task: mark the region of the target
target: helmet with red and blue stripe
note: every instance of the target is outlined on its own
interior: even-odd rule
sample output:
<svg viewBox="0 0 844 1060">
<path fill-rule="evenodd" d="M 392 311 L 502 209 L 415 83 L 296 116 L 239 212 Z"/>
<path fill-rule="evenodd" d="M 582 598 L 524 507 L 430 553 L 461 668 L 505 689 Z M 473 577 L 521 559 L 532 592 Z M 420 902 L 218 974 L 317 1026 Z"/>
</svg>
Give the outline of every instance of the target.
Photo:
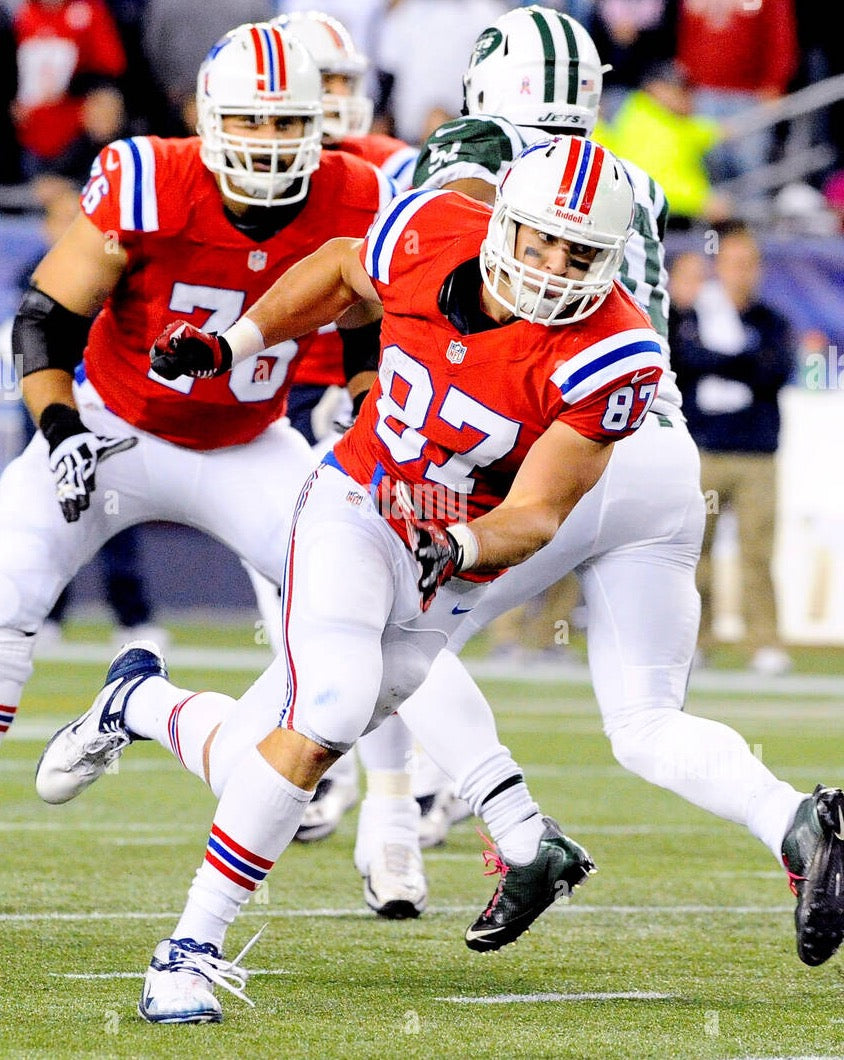
<svg viewBox="0 0 844 1060">
<path fill-rule="evenodd" d="M 598 143 L 576 135 L 535 142 L 516 157 L 500 182 L 487 235 L 481 249 L 485 285 L 495 299 L 519 317 L 548 325 L 566 324 L 583 319 L 595 311 L 608 294 L 624 258 L 624 252 L 633 219 L 634 200 L 631 182 L 617 158 Z M 516 241 L 519 227 L 525 225 L 555 240 L 564 240 L 578 261 L 580 277 L 561 276 L 530 265 L 516 256 Z"/>
<path fill-rule="evenodd" d="M 276 17 L 272 22 L 304 44 L 316 62 L 323 79 L 323 133 L 329 140 L 340 141 L 348 137 L 360 137 L 369 133 L 373 116 L 373 102 L 365 93 L 365 79 L 369 64 L 367 59 L 356 47 L 346 27 L 337 19 L 321 11 L 310 10 L 293 12 Z"/>
<path fill-rule="evenodd" d="M 246 23 L 229 32 L 214 45 L 200 67 L 197 84 L 197 130 L 202 141 L 201 156 L 206 167 L 218 176 L 223 194 L 235 202 L 271 206 L 299 201 L 307 194 L 309 177 L 319 166 L 322 127 L 321 80 L 319 70 L 304 46 L 270 23 Z M 274 126 L 271 136 L 257 130 L 268 125 Z"/>
</svg>

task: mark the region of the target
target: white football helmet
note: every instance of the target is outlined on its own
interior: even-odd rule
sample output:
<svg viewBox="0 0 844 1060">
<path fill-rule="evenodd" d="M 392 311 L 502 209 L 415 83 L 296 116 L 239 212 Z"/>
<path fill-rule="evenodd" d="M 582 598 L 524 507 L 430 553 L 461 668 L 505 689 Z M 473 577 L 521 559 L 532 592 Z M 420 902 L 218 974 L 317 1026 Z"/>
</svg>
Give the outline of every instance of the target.
<svg viewBox="0 0 844 1060">
<path fill-rule="evenodd" d="M 486 114 L 504 117 L 516 125 L 539 126 L 553 133 L 563 132 L 590 135 L 596 123 L 604 73 L 611 68 L 602 65 L 593 41 L 581 24 L 569 16 L 549 8 L 532 5 L 509 11 L 486 28 L 477 39 L 464 79 L 464 111 L 469 115 Z"/>
<path fill-rule="evenodd" d="M 596 142 L 577 136 L 564 136 L 531 144 L 514 160 L 501 181 L 481 253 L 483 281 L 493 298 L 519 317 L 546 325 L 561 325 L 581 320 L 593 313 L 607 297 L 622 262 L 633 216 L 634 201 L 631 181 L 615 156 Z M 522 224 L 575 244 L 597 248 L 596 254 L 582 279 L 569 279 L 529 266 L 515 257 L 517 231 Z"/>
<path fill-rule="evenodd" d="M 315 61 L 324 78 L 329 74 L 344 77 L 349 88 L 349 95 L 340 95 L 334 92 L 325 92 L 323 96 L 323 133 L 329 139 L 338 141 L 348 137 L 358 137 L 368 134 L 372 123 L 373 103 L 364 92 L 364 80 L 369 64 L 367 58 L 357 50 L 348 31 L 342 23 L 330 15 L 317 11 L 302 11 L 278 16 L 272 23 L 281 27 L 288 36 L 293 36 L 305 46 Z"/>
<path fill-rule="evenodd" d="M 200 66 L 197 84 L 197 131 L 202 140 L 200 157 L 209 170 L 219 175 L 222 193 L 236 202 L 269 206 L 298 202 L 307 194 L 309 178 L 319 165 L 322 124 L 321 83 L 318 68 L 302 44 L 268 23 L 246 23 L 229 32 L 216 43 Z M 304 125 L 303 135 L 292 138 L 280 133 L 273 139 L 228 133 L 222 128 L 225 116 L 247 116 L 263 123 L 280 117 L 300 118 Z"/>
</svg>

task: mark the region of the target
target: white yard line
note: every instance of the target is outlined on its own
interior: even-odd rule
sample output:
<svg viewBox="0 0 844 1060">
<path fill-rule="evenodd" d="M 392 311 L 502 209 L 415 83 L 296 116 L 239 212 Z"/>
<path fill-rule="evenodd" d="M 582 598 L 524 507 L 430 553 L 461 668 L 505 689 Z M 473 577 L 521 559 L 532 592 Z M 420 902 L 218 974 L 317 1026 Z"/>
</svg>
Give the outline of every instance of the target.
<svg viewBox="0 0 844 1060">
<path fill-rule="evenodd" d="M 792 905 L 757 906 L 720 906 L 687 904 L 671 906 L 596 905 L 568 904 L 559 902 L 544 914 L 581 915 L 602 915 L 686 916 L 715 915 L 744 916 L 780 916 L 794 911 Z M 0 923 L 77 922 L 156 920 L 179 917 L 179 911 L 158 911 L 136 912 L 123 910 L 118 912 L 98 911 L 74 913 L 49 912 L 35 913 L 0 913 Z M 318 908 L 286 910 L 272 910 L 265 908 L 243 911 L 240 917 L 292 919 L 304 918 L 329 919 L 344 917 L 374 918 L 374 914 L 365 908 Z M 436 906 L 428 909 L 425 915 L 462 915 L 476 911 L 479 904 L 470 905 Z"/>
<path fill-rule="evenodd" d="M 132 979 L 143 979 L 146 972 L 128 972 L 114 971 L 99 973 L 71 973 L 53 972 L 47 973 L 52 977 L 74 980 L 109 980 Z M 282 969 L 249 969 L 250 978 L 254 976 L 283 976 L 290 975 L 290 972 Z"/>
<path fill-rule="evenodd" d="M 676 1000 L 676 995 L 644 991 L 612 991 L 610 992 L 591 992 L 561 993 L 551 992 L 520 994 L 504 994 L 484 996 L 455 996 L 437 997 L 432 1000 L 444 1002 L 464 1004 L 499 1004 L 553 1002 L 570 1002 L 624 1000 Z"/>
</svg>

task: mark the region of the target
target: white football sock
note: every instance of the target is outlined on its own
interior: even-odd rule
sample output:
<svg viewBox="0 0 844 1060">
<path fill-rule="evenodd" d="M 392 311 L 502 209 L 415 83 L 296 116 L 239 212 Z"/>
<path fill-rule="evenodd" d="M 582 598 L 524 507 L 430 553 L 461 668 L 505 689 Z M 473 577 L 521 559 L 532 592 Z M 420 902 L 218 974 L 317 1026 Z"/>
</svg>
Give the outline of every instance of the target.
<svg viewBox="0 0 844 1060">
<path fill-rule="evenodd" d="M 214 818 L 204 861 L 197 871 L 189 892 L 186 905 L 172 938 L 191 938 L 200 943 L 211 942 L 221 950 L 228 925 L 232 923 L 241 907 L 255 892 L 297 831 L 303 813 L 313 794 L 294 785 L 274 769 L 255 747 L 251 752 L 244 754 L 232 773 L 220 799 Z"/>
<path fill-rule="evenodd" d="M 367 876 L 371 860 L 377 850 L 389 843 L 395 843 L 419 849 L 418 839 L 419 807 L 411 793 L 410 757 L 413 738 L 403 721 L 395 714 L 389 717 L 378 727 L 361 738 L 357 745 L 360 759 L 366 770 L 367 792 L 359 811 L 354 857 L 356 867 L 362 876 Z"/>
<path fill-rule="evenodd" d="M 203 757 L 205 745 L 209 735 L 227 718 L 238 702 L 231 697 L 215 692 L 194 692 L 179 688 L 164 678 L 153 676 L 143 681 L 128 697 L 124 714 L 124 721 L 129 731 L 135 735 L 156 741 L 172 753 L 183 766 L 201 779 L 205 780 Z"/>
<path fill-rule="evenodd" d="M 0 743 L 15 720 L 17 709 L 17 705 L 5 704 L 0 703 Z"/>
<path fill-rule="evenodd" d="M 474 813 L 483 819 L 493 840 L 506 860 L 516 864 L 526 864 L 534 859 L 544 825 L 537 805 L 531 797 L 519 768 L 508 750 L 499 741 L 491 709 L 463 665 L 451 651 L 443 650 L 437 656 L 423 684 L 400 708 L 399 714 L 434 761 L 453 781 L 456 795 L 466 801 Z"/>
<path fill-rule="evenodd" d="M 782 842 L 791 826 L 800 803 L 808 794 L 797 791 L 788 783 L 774 779 L 773 783 L 768 785 L 760 785 L 751 795 L 748 801 L 747 816 L 747 826 L 751 833 L 762 841 L 772 852 L 782 866 Z"/>
<path fill-rule="evenodd" d="M 411 764 L 412 787 L 413 793 L 417 798 L 430 796 L 444 788 L 453 788 L 452 782 L 442 769 L 437 765 L 417 740 L 413 745 Z"/>
<path fill-rule="evenodd" d="M 398 844 L 420 850 L 418 833 L 420 812 L 419 805 L 409 792 L 403 795 L 367 795 L 360 807 L 354 857 L 355 866 L 362 877 L 367 875 L 371 860 L 377 850 L 388 844 Z"/>
<path fill-rule="evenodd" d="M 373 770 L 384 771 L 404 771 L 408 769 L 411 757 L 413 738 L 406 725 L 398 715 L 392 714 L 380 725 L 360 738 L 357 744 L 358 751 L 361 763 L 367 771 Z"/>
<path fill-rule="evenodd" d="M 501 753 L 509 757 L 509 752 L 499 741 L 491 709 L 466 669 L 453 653 L 443 649 L 437 656 L 423 684 L 399 707 L 399 715 L 406 723 L 414 736 L 433 760 L 453 782 L 457 793 L 471 802 L 467 795 L 460 794 L 464 779 Z M 497 782 L 506 778 L 502 775 L 487 790 L 474 793 L 480 798 L 485 797 Z M 521 772 L 514 764 L 513 773 Z"/>
<path fill-rule="evenodd" d="M 475 814 L 482 818 L 491 838 L 498 847 L 505 860 L 517 864 L 525 864 L 533 860 L 536 855 L 539 839 L 545 827 L 539 808 L 531 797 L 520 770 L 508 752 L 504 750 L 479 766 L 465 777 L 457 793 L 469 804 Z"/>
</svg>

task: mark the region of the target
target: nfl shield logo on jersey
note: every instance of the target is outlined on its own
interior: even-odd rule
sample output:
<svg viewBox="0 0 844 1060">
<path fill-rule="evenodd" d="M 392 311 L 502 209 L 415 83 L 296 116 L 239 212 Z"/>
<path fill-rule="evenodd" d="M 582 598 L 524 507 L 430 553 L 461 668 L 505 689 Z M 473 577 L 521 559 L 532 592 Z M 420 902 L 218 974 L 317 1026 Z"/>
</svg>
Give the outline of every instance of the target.
<svg viewBox="0 0 844 1060">
<path fill-rule="evenodd" d="M 446 357 L 449 362 L 455 364 L 461 364 L 463 361 L 468 348 L 457 340 L 452 340 L 449 345 L 446 351 Z"/>
<path fill-rule="evenodd" d="M 254 250 L 249 253 L 247 265 L 250 270 L 255 272 L 263 270 L 266 267 L 268 258 L 266 252 L 259 250 Z"/>
</svg>

